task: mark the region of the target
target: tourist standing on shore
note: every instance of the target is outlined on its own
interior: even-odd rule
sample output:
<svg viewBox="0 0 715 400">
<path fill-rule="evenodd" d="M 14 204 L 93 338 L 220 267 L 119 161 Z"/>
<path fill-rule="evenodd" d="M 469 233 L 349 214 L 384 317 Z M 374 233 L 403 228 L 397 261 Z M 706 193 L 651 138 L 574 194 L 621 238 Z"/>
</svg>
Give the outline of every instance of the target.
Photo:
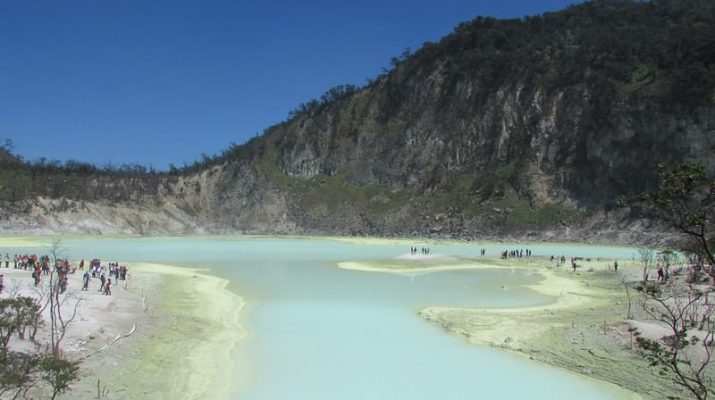
<svg viewBox="0 0 715 400">
<path fill-rule="evenodd" d="M 85 271 L 83 275 L 83 285 L 81 290 L 83 291 L 87 291 L 90 279 L 90 276 L 89 271 Z"/>
<path fill-rule="evenodd" d="M 34 279 L 34 283 L 35 287 L 39 286 L 41 278 L 41 266 L 37 263 L 35 263 L 34 266 L 32 275 Z"/>
<path fill-rule="evenodd" d="M 50 275 L 50 263 L 49 256 L 45 256 L 43 257 L 42 258 L 42 274 L 45 275 Z"/>
</svg>

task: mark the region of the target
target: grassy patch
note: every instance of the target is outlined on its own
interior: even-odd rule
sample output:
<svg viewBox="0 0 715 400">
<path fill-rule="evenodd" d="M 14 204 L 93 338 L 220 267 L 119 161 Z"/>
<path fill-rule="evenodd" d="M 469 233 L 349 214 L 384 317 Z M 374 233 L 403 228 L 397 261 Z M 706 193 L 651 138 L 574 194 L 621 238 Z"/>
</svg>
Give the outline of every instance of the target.
<svg viewBox="0 0 715 400">
<path fill-rule="evenodd" d="M 293 178 L 284 176 L 283 180 L 300 203 L 307 207 L 323 204 L 331 207 L 346 204 L 358 209 L 366 209 L 379 214 L 404 206 L 410 199 L 412 195 L 412 190 L 390 191 L 383 187 L 375 184 L 365 185 L 356 185 L 350 182 L 346 171 L 342 171 L 332 176 L 320 174 L 308 179 Z"/>
<path fill-rule="evenodd" d="M 540 208 L 534 209 L 530 208 L 527 202 L 523 201 L 516 201 L 511 211 L 506 219 L 506 225 L 513 228 L 522 229 L 542 229 L 554 227 L 564 223 L 568 223 L 579 217 L 581 213 L 575 209 L 562 204 L 548 204 Z"/>
</svg>

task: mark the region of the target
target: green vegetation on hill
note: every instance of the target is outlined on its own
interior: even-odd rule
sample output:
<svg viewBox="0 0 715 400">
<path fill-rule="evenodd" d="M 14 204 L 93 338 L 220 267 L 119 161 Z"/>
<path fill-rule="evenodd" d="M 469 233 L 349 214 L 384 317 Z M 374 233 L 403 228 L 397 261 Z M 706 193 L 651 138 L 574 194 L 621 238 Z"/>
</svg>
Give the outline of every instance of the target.
<svg viewBox="0 0 715 400">
<path fill-rule="evenodd" d="M 149 194 L 155 194 L 157 185 L 163 174 L 137 164 L 117 166 L 108 165 L 103 167 L 75 160 L 69 160 L 62 162 L 55 160 L 49 161 L 43 158 L 32 162 L 25 161 L 20 157 L 12 153 L 12 142 L 6 141 L 0 148 L 0 201 L 17 201 L 40 196 L 44 197 L 94 201 L 98 200 L 127 201 Z"/>
<path fill-rule="evenodd" d="M 436 44 L 427 44 L 399 66 L 395 72 L 419 70 L 422 65 L 438 61 L 445 65 L 453 87 L 466 77 L 480 81 L 475 98 L 483 100 L 492 92 L 514 81 L 532 82 L 553 90 L 579 84 L 599 87 L 608 98 L 642 96 L 664 102 L 691 105 L 711 104 L 715 102 L 715 43 L 712 38 L 715 27 L 715 3 L 708 0 L 657 0 L 642 2 L 619 0 L 597 0 L 572 6 L 563 11 L 518 19 L 507 20 L 479 17 L 470 22 L 460 24 L 453 33 Z"/>
</svg>

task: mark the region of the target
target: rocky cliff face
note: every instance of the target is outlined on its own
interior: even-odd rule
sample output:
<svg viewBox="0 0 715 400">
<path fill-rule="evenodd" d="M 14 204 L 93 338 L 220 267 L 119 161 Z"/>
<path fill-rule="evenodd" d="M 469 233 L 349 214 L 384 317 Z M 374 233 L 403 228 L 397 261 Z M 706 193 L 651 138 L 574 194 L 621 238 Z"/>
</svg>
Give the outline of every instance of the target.
<svg viewBox="0 0 715 400">
<path fill-rule="evenodd" d="M 307 233 L 365 235 L 427 235 L 468 238 L 477 236 L 532 235 L 539 237 L 589 235 L 626 229 L 636 223 L 626 211 L 613 209 L 619 196 L 654 188 L 657 181 L 656 164 L 695 158 L 715 167 L 715 7 L 708 1 L 693 0 L 648 2 L 596 1 L 539 17 L 505 21 L 481 18 L 461 25 L 437 44 L 428 44 L 410 56 L 395 60 L 393 69 L 362 89 L 339 87 L 320 100 L 304 104 L 289 120 L 266 130 L 264 135 L 195 169 L 162 178 L 149 201 L 101 206 L 107 209 L 135 210 L 136 215 L 117 217 L 110 224 L 135 232 L 238 231 L 268 233 Z"/>
</svg>

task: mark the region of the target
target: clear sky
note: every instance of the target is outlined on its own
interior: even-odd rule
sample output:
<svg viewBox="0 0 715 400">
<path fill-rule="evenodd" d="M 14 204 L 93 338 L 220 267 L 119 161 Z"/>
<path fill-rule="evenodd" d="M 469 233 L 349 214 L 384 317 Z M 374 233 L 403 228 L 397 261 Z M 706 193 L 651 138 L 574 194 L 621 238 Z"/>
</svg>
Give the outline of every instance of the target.
<svg viewBox="0 0 715 400">
<path fill-rule="evenodd" d="M 16 152 L 33 161 L 41 156 L 60 160 L 73 159 L 99 164 L 139 163 L 161 169 L 199 159 L 202 153 L 217 154 L 234 142 L 240 144 L 285 118 L 299 104 L 318 97 L 332 86 L 349 83 L 361 86 L 389 66 L 389 60 L 407 48 L 418 49 L 424 41 L 436 41 L 452 31 L 457 24 L 480 15 L 508 18 L 559 10 L 578 0 L 400 0 L 341 1 L 337 0 L 190 1 L 172 0 L 0 0 L 0 139 L 12 139 Z"/>
</svg>

